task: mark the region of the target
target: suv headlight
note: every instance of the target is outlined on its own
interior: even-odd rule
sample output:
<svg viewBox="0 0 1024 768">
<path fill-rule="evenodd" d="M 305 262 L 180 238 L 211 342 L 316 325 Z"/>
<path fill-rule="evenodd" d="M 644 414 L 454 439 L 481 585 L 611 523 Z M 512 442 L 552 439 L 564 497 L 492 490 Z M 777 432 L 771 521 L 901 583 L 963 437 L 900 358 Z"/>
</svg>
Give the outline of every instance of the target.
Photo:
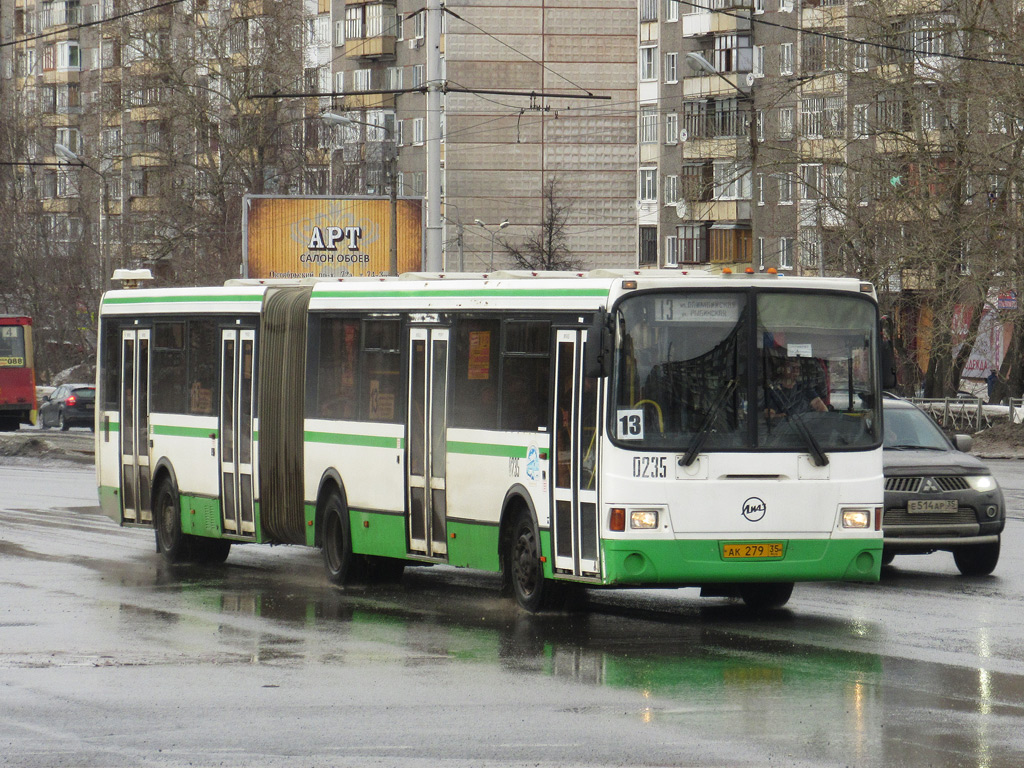
<svg viewBox="0 0 1024 768">
<path fill-rule="evenodd" d="M 996 489 L 998 485 L 994 477 L 990 475 L 978 475 L 976 476 L 965 476 L 965 480 L 972 489 L 976 491 L 983 492 L 992 491 Z"/>
</svg>

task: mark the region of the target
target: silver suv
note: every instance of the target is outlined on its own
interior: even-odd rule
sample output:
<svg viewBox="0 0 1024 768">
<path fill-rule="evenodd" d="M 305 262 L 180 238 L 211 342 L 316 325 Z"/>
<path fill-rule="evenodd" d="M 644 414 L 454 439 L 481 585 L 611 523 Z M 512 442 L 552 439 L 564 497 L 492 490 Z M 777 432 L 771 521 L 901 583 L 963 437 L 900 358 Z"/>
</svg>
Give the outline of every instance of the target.
<svg viewBox="0 0 1024 768">
<path fill-rule="evenodd" d="M 970 576 L 989 575 L 995 568 L 1000 554 L 1000 535 L 1005 525 L 1005 510 L 1003 496 L 997 482 L 982 461 L 964 452 L 970 450 L 971 437 L 957 434 L 953 444 L 929 415 L 908 401 L 888 398 L 883 403 L 885 435 L 883 444 L 885 485 L 883 526 L 884 538 L 883 564 L 889 564 L 897 554 L 926 554 L 937 550 L 951 551 L 961 574 Z"/>
</svg>

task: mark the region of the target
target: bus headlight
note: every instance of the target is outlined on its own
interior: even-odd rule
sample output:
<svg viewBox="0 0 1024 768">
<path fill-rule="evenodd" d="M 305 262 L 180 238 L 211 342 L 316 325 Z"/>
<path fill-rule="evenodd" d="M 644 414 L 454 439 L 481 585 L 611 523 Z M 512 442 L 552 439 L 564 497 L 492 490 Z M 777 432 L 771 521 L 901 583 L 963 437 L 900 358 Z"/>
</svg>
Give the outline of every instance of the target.
<svg viewBox="0 0 1024 768">
<path fill-rule="evenodd" d="M 654 529 L 658 527 L 658 512 L 655 510 L 632 510 L 630 516 L 630 529 Z"/>
<path fill-rule="evenodd" d="M 842 527 L 854 529 L 866 529 L 870 527 L 871 513 L 871 509 L 861 508 L 844 508 L 842 511 Z"/>
</svg>

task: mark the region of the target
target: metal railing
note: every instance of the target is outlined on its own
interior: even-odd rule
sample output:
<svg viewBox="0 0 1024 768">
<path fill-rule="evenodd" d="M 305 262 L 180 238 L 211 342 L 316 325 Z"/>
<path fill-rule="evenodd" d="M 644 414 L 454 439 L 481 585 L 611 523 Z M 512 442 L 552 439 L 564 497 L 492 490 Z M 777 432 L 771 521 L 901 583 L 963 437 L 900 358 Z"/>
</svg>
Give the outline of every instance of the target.
<svg viewBox="0 0 1024 768">
<path fill-rule="evenodd" d="M 943 429 L 955 432 L 975 432 L 999 423 L 1024 423 L 1024 398 L 1011 398 L 1005 401 L 1009 404 L 988 404 L 981 398 L 908 398 L 914 403 L 931 415 Z"/>
</svg>

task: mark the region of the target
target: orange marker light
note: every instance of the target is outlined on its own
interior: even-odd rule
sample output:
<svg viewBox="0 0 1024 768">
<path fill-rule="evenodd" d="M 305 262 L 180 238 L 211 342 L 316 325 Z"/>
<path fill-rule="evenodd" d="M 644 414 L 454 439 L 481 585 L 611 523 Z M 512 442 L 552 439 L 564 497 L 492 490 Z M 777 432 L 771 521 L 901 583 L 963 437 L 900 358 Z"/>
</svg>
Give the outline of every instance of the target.
<svg viewBox="0 0 1024 768">
<path fill-rule="evenodd" d="M 625 528 L 625 508 L 612 508 L 609 525 L 610 530 L 620 532 L 624 532 Z"/>
</svg>

